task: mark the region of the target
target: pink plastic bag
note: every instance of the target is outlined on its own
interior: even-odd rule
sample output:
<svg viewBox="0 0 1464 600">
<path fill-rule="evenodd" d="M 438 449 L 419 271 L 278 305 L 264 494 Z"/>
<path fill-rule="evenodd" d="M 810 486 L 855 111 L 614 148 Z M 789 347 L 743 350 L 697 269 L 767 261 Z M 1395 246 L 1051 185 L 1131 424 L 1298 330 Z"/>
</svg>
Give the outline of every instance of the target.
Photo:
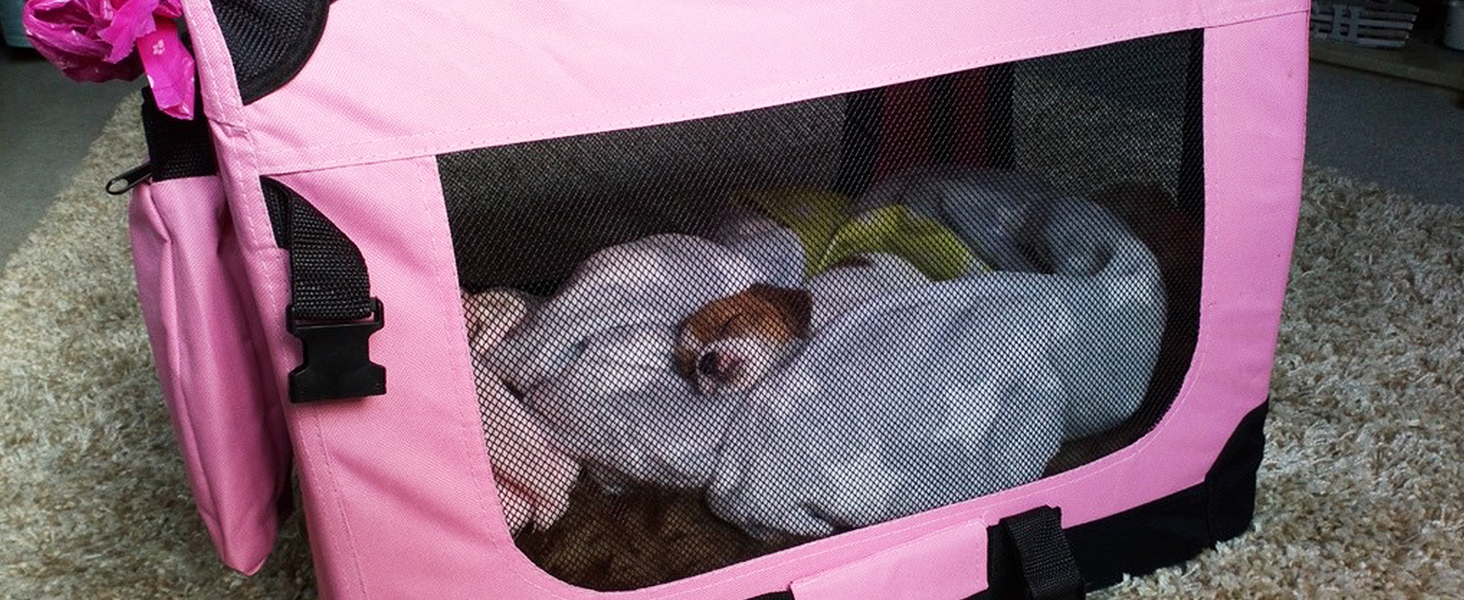
<svg viewBox="0 0 1464 600">
<path fill-rule="evenodd" d="M 37 51 L 62 70 L 67 77 L 78 81 L 103 82 L 115 79 L 130 80 L 145 72 L 161 110 L 167 115 L 191 120 L 195 102 L 195 62 L 182 43 L 175 20 L 183 16 L 179 0 L 32 0 L 25 5 L 22 21 L 28 37 Z"/>
</svg>

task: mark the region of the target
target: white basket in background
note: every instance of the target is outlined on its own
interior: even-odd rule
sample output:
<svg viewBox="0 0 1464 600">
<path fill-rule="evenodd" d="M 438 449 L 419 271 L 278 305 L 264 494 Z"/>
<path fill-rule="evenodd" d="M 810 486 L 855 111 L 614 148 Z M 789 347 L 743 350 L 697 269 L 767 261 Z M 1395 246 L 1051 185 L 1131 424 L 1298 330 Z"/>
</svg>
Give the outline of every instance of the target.
<svg viewBox="0 0 1464 600">
<path fill-rule="evenodd" d="M 1405 44 L 1413 28 L 1419 10 L 1417 6 L 1397 0 L 1314 0 L 1311 4 L 1310 30 L 1312 36 L 1366 47 L 1383 48 L 1399 48 Z"/>
</svg>

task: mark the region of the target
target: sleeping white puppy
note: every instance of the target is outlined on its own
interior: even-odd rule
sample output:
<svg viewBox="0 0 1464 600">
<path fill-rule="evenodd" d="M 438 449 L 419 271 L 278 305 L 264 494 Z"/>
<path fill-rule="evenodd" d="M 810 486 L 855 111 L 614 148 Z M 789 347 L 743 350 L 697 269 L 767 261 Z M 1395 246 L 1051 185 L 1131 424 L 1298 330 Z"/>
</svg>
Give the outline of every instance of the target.
<svg viewBox="0 0 1464 600">
<path fill-rule="evenodd" d="M 680 324 L 673 353 L 676 369 L 702 396 L 743 393 L 795 352 L 809 336 L 841 314 L 876 297 L 926 284 L 931 281 L 906 261 L 888 253 L 868 253 L 857 255 L 810 280 L 804 289 L 787 288 L 757 283 L 738 293 L 709 302 Z"/>
</svg>

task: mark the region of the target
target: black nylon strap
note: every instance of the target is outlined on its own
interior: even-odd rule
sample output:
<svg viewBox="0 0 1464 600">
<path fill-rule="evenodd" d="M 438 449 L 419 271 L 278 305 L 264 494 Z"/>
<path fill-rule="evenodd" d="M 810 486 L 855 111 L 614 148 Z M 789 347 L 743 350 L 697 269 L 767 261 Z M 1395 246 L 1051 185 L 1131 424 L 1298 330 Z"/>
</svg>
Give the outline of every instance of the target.
<svg viewBox="0 0 1464 600">
<path fill-rule="evenodd" d="M 217 174 L 218 168 L 207 121 L 204 116 L 201 95 L 198 95 L 193 120 L 184 120 L 171 117 L 161 112 L 150 89 L 143 87 L 141 115 L 149 159 L 151 180 L 159 181 Z"/>
<path fill-rule="evenodd" d="M 999 526 L 1004 530 L 1023 581 L 1023 598 L 1033 600 L 1082 600 L 1085 596 L 1085 582 L 1079 571 L 1071 549 L 1061 526 L 1060 510 L 1052 507 L 1041 507 L 1030 511 L 1002 519 Z"/>
<path fill-rule="evenodd" d="M 372 315 L 373 305 L 369 291 L 369 282 L 365 262 L 357 247 L 310 204 L 298 200 L 292 203 L 289 215 L 290 259 L 293 317 L 298 320 L 317 321 L 343 321 L 363 319 Z"/>
<path fill-rule="evenodd" d="M 364 259 L 355 244 L 310 204 L 292 190 L 276 181 L 264 178 L 262 184 L 271 217 L 283 220 L 276 228 L 276 241 L 290 253 L 292 318 L 302 321 L 349 321 L 369 318 L 374 310 L 369 291 L 369 278 Z"/>
<path fill-rule="evenodd" d="M 384 314 L 381 303 L 370 295 L 369 277 L 364 259 L 358 248 L 349 238 L 302 197 L 281 183 L 261 177 L 261 184 L 277 243 L 289 252 L 291 304 L 287 311 L 286 324 L 291 334 L 301 339 L 304 361 L 288 377 L 292 402 L 301 402 L 380 395 L 385 393 L 385 369 L 369 360 L 369 337 L 383 326 Z"/>
</svg>

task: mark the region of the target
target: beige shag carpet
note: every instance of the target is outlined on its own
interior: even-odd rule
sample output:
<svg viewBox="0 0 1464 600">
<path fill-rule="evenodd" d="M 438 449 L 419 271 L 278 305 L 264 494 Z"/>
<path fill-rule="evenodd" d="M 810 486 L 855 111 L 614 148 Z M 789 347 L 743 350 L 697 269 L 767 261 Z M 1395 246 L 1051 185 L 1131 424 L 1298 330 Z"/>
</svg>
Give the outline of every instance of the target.
<svg viewBox="0 0 1464 600">
<path fill-rule="evenodd" d="M 1464 598 L 1464 211 L 1428 205 L 1326 170 L 1308 169 L 1297 252 L 1278 355 L 1257 519 L 1252 531 L 1186 565 L 1129 581 L 1100 595 L 1105 598 Z M 133 104 L 124 105 L 95 144 L 80 174 L 0 277 L 0 599 L 313 598 L 311 569 L 299 519 L 290 520 L 275 554 L 260 574 L 249 579 L 229 572 L 217 562 L 190 499 L 148 352 L 136 300 L 126 237 L 125 201 L 102 193 L 102 182 L 134 163 L 143 151 Z"/>
</svg>

